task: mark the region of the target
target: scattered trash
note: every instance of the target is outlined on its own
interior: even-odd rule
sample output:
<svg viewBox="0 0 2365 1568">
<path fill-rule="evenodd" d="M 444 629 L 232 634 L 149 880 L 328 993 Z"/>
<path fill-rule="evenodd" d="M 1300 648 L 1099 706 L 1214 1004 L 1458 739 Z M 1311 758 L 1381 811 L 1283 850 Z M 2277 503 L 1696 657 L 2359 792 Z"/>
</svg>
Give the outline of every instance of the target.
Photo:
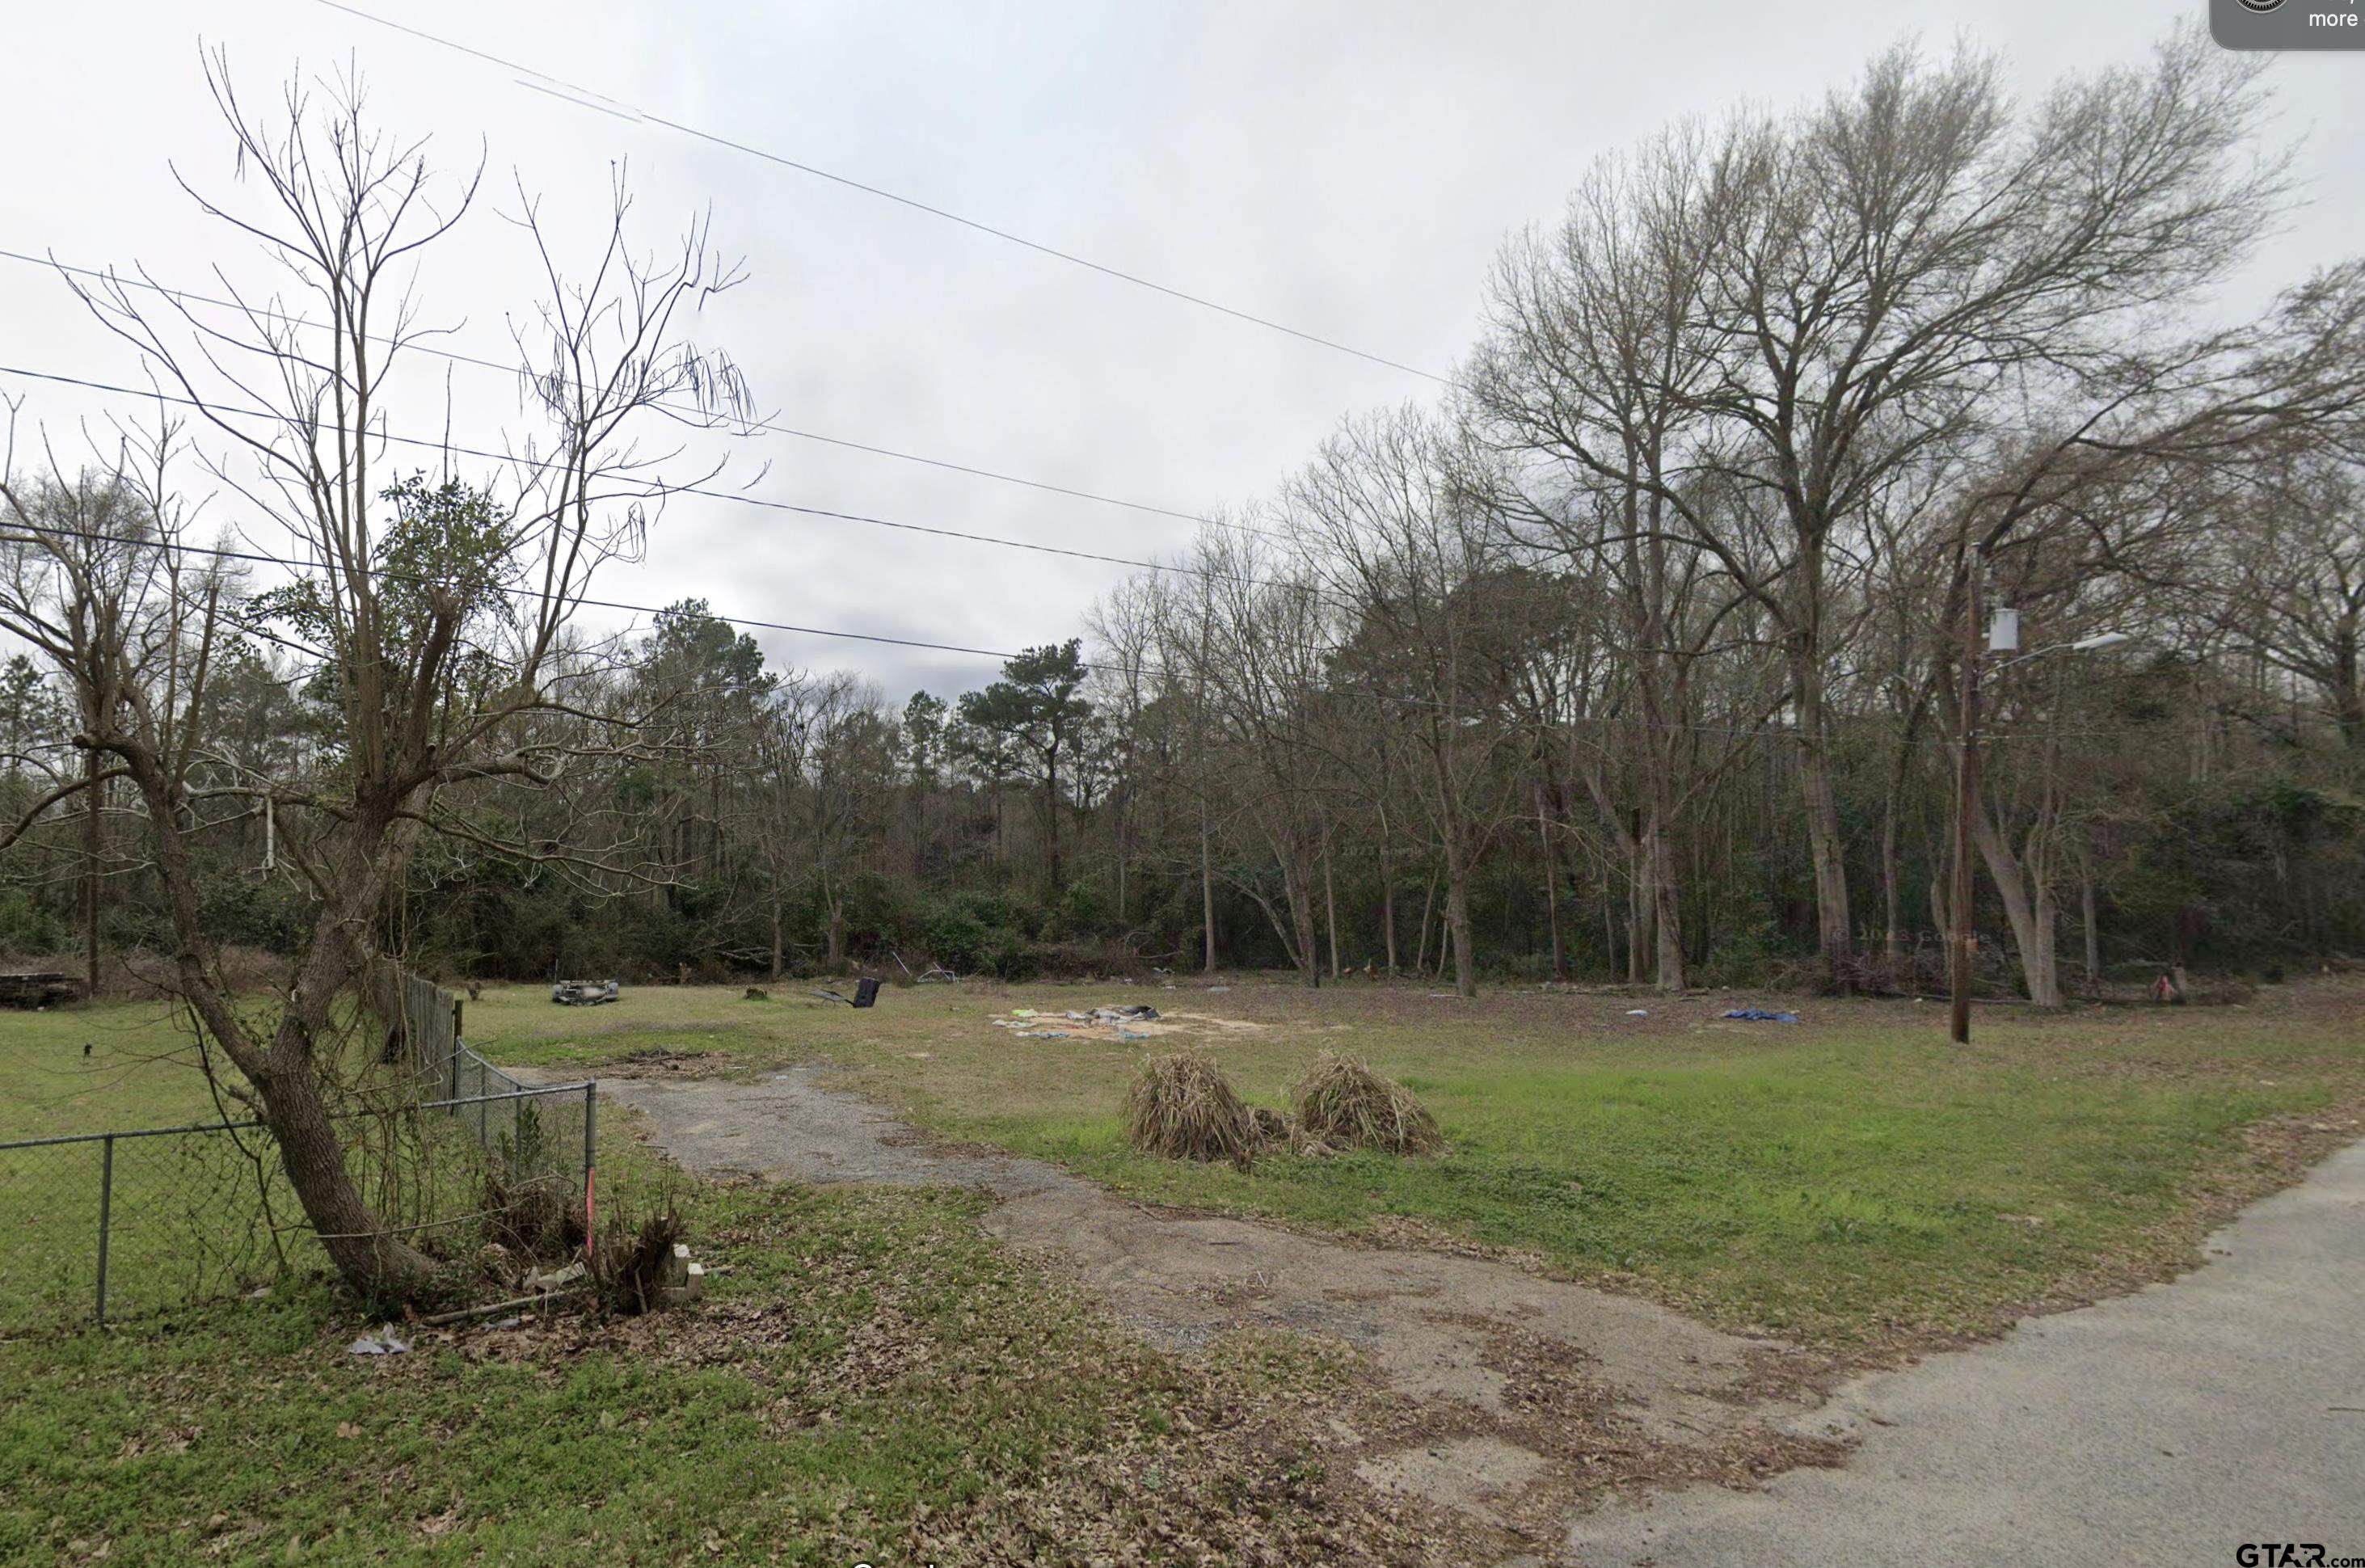
<svg viewBox="0 0 2365 1568">
<path fill-rule="evenodd" d="M 563 980 L 553 983 L 552 999 L 555 1003 L 572 1005 L 594 1005 L 620 1001 L 620 982 L 612 978 L 602 981 L 577 980 Z"/>
<path fill-rule="evenodd" d="M 383 1325 L 377 1336 L 357 1338 L 349 1348 L 349 1353 L 357 1356 L 378 1356 L 407 1353 L 411 1346 L 398 1337 L 394 1327 L 391 1323 Z"/>
<path fill-rule="evenodd" d="M 487 1326 L 489 1329 L 497 1331 L 520 1328 L 522 1319 L 518 1316 L 511 1316 L 500 1319 Z"/>
<path fill-rule="evenodd" d="M 1729 1010 L 1721 1014 L 1724 1019 L 1745 1021 L 1769 1022 L 1795 1025 L 1801 1021 L 1795 1014 L 1774 1012 L 1762 1009 L 1748 1008 Z"/>
<path fill-rule="evenodd" d="M 537 1269 L 530 1270 L 523 1280 L 521 1288 L 529 1292 L 546 1292 L 581 1281 L 587 1275 L 584 1264 L 578 1261 L 546 1273 Z"/>
<path fill-rule="evenodd" d="M 678 1242 L 674 1245 L 667 1272 L 667 1282 L 659 1290 L 660 1305 L 670 1307 L 681 1306 L 701 1300 L 706 1270 L 701 1265 L 691 1260 L 688 1244 Z"/>
<path fill-rule="evenodd" d="M 863 977 L 857 982 L 856 993 L 851 999 L 833 990 L 822 989 L 813 991 L 811 994 L 827 1001 L 843 1003 L 855 1008 L 873 1007 L 880 982 L 876 978 Z"/>
<path fill-rule="evenodd" d="M 932 967 L 916 977 L 916 983 L 924 984 L 934 983 L 953 983 L 958 981 L 958 976 L 947 969 L 938 967 Z"/>
<path fill-rule="evenodd" d="M 1100 1005 L 1089 1011 L 1063 1010 L 1055 1014 L 1033 1008 L 1014 1008 L 1006 1015 L 997 1015 L 989 1020 L 993 1026 L 1012 1031 L 1017 1037 L 1026 1039 L 1096 1038 L 1091 1030 L 1103 1027 L 1110 1031 L 1109 1037 L 1119 1042 L 1135 1042 L 1149 1038 L 1149 1032 L 1126 1026 L 1158 1020 L 1159 1011 L 1146 1004 Z M 1068 1028 L 1052 1026 L 1060 1023 L 1086 1027 Z"/>
<path fill-rule="evenodd" d="M 1227 985 L 1211 985 L 1205 988 L 1209 994 L 1218 994 L 1227 993 L 1231 988 Z"/>
<path fill-rule="evenodd" d="M 1626 1015 L 1630 1017 L 1645 1017 L 1649 1016 L 1647 1010 L 1640 1008 L 1627 1010 Z"/>
</svg>

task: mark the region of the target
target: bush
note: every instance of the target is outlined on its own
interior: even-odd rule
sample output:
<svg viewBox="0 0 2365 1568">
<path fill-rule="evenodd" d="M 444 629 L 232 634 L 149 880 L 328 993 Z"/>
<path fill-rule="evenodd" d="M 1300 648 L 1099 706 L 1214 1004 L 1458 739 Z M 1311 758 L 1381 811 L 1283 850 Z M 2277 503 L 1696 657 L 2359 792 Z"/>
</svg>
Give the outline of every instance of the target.
<svg viewBox="0 0 2365 1568">
<path fill-rule="evenodd" d="M 1167 1158 L 1210 1161 L 1225 1159 L 1244 1170 L 1250 1168 L 1261 1140 L 1252 1114 L 1215 1064 L 1202 1056 L 1185 1053 L 1147 1058 L 1127 1092 L 1124 1109 L 1128 1139 L 1137 1150 Z"/>
<path fill-rule="evenodd" d="M 989 929 L 964 902 L 955 901 L 941 906 L 925 924 L 925 941 L 933 963 L 959 974 L 976 973 L 985 969 L 990 940 Z"/>
<path fill-rule="evenodd" d="M 1037 972 L 1038 959 L 1034 945 L 1014 932 L 998 933 L 991 947 L 984 955 L 981 967 L 996 979 L 1007 982 L 1021 982 L 1033 979 Z"/>
<path fill-rule="evenodd" d="M 1106 902 L 1095 885 L 1086 880 L 1069 884 L 1041 925 L 1040 935 L 1047 941 L 1073 941 L 1093 937 L 1101 934 L 1108 920 Z"/>
<path fill-rule="evenodd" d="M 1304 1136 L 1338 1148 L 1365 1148 L 1400 1154 L 1433 1154 L 1446 1147 L 1434 1117 L 1409 1092 L 1355 1059 L 1327 1050 L 1291 1091 L 1298 1128 Z"/>
<path fill-rule="evenodd" d="M 671 1206 L 649 1215 L 635 1230 L 620 1216 L 611 1220 L 607 1232 L 592 1258 L 589 1272 L 596 1300 L 608 1311 L 622 1316 L 639 1316 L 661 1304 L 661 1292 L 670 1281 L 675 1246 L 686 1236 L 686 1226 Z"/>
</svg>

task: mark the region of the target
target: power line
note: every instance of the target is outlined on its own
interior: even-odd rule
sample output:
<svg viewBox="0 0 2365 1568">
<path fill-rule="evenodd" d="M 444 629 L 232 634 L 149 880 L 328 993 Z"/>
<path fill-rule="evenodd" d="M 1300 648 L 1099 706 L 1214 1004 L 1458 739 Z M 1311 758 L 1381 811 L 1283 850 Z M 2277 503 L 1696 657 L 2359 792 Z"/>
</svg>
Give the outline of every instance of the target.
<svg viewBox="0 0 2365 1568">
<path fill-rule="evenodd" d="M 1158 516 L 1198 523 L 1216 521 L 1203 514 L 1126 498 L 766 420 L 748 420 L 745 428 Z M 70 264 L 47 257 L 0 248 L 0 258 L 155 293 L 166 298 L 252 314 L 301 328 L 328 330 L 331 325 L 241 301 L 173 288 L 143 277 L 126 277 L 113 271 Z M 453 362 L 483 368 L 513 377 L 519 374 L 519 366 L 406 338 L 398 345 Z M 387 347 L 398 346 L 396 338 L 373 335 L 368 340 Z M 660 403 L 656 407 L 679 412 L 692 412 L 678 405 Z"/>
<path fill-rule="evenodd" d="M 933 525 L 911 522 L 772 499 L 733 491 L 687 485 L 666 487 L 668 494 L 687 495 L 794 514 L 1157 572 L 1211 577 L 1259 586 L 1285 586 L 1221 572 Z M 85 389 L 196 409 L 211 416 L 226 415 L 286 424 L 287 417 L 265 409 L 242 409 L 208 403 L 196 398 L 1 364 L 0 373 Z M 457 444 L 443 440 L 406 436 L 380 430 L 369 432 L 373 438 L 391 443 L 545 470 L 564 465 Z"/>
<path fill-rule="evenodd" d="M 92 530 L 42 527 L 35 534 L 0 534 L 0 543 L 39 543 L 44 535 L 133 547 L 176 550 L 214 559 L 309 570 L 331 570 L 328 562 L 132 535 L 113 535 Z M 712 619 L 745 629 L 770 630 L 827 638 L 860 641 L 1008 660 L 1016 655 L 1005 651 L 969 647 L 877 634 L 817 628 L 741 616 L 714 614 L 708 610 Z M 664 608 L 580 597 L 567 601 L 577 605 L 655 616 L 669 612 Z M 373 574 L 386 580 L 429 586 L 427 578 L 376 567 Z M 325 659 L 325 653 L 252 628 L 241 627 L 275 643 Z M 531 589 L 511 589 L 513 593 L 531 594 Z M 1090 668 L 1110 668 L 1115 666 L 1086 666 Z"/>
<path fill-rule="evenodd" d="M 645 122 L 899 205 L 1119 281 L 1351 356 L 1443 385 L 1447 377 L 1101 263 L 926 202 L 750 144 L 643 110 L 613 98 L 457 41 L 332 0 L 317 0 L 326 7 L 431 44 L 537 79 L 548 88 L 526 81 L 519 84 L 556 95 L 570 103 L 631 121 Z"/>
</svg>

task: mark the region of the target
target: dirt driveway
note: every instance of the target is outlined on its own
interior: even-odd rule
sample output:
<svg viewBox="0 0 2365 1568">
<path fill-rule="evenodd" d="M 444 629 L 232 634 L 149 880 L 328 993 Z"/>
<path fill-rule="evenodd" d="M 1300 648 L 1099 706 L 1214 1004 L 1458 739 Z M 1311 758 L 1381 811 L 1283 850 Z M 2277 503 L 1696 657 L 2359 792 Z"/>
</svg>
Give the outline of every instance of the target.
<svg viewBox="0 0 2365 1568">
<path fill-rule="evenodd" d="M 704 1175 L 981 1188 L 999 1200 L 982 1222 L 993 1235 L 1086 1282 L 1126 1321 L 1160 1344 L 1187 1355 L 1216 1334 L 1242 1327 L 1283 1328 L 1338 1338 L 1366 1353 L 1386 1395 L 1329 1419 L 1339 1458 L 1372 1486 L 1457 1512 L 1502 1546 L 1499 1562 L 1540 1562 L 1552 1553 L 1574 1506 L 1643 1478 L 1747 1485 L 1799 1462 L 1831 1462 L 1835 1446 L 1781 1431 L 1813 1403 L 1796 1394 L 1807 1360 L 1782 1344 L 1721 1334 L 1649 1303 L 1539 1277 L 1496 1260 L 1444 1250 L 1354 1245 L 1265 1224 L 1151 1210 L 1037 1160 L 938 1146 L 862 1097 L 823 1086 L 823 1070 L 809 1065 L 770 1073 L 752 1083 L 706 1076 L 602 1077 L 600 1097 L 642 1112 L 656 1143 L 683 1167 Z"/>
</svg>

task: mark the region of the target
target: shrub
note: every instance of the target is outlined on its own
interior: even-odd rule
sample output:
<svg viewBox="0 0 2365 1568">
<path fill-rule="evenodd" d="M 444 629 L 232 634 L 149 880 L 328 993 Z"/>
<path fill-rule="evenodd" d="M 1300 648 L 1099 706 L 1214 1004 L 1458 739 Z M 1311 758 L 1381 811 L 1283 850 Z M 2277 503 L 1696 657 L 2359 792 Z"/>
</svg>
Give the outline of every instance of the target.
<svg viewBox="0 0 2365 1568">
<path fill-rule="evenodd" d="M 982 968 L 995 978 L 1006 982 L 1022 982 L 1035 978 L 1038 968 L 1038 958 L 1034 945 L 1014 932 L 996 933 L 996 938 L 983 958 Z"/>
<path fill-rule="evenodd" d="M 1368 1148 L 1400 1154 L 1440 1153 L 1446 1146 L 1433 1116 L 1407 1089 L 1376 1073 L 1360 1060 L 1327 1050 L 1291 1091 L 1298 1128 L 1306 1136 L 1336 1148 Z"/>
<path fill-rule="evenodd" d="M 963 902 L 947 902 L 937 910 L 925 928 L 925 941 L 934 963 L 961 975 L 983 970 L 989 942 L 989 927 Z"/>
<path fill-rule="evenodd" d="M 1215 1064 L 1203 1056 L 1186 1053 L 1147 1058 L 1127 1092 L 1124 1109 L 1128 1139 L 1137 1150 L 1164 1157 L 1208 1161 L 1227 1159 L 1242 1170 L 1250 1169 L 1260 1140 L 1252 1114 Z"/>
<path fill-rule="evenodd" d="M 649 1215 L 635 1230 L 620 1217 L 612 1220 L 592 1259 L 589 1273 L 595 1295 L 603 1307 L 621 1316 L 638 1316 L 660 1305 L 662 1290 L 670 1281 L 675 1246 L 686 1236 L 686 1226 L 671 1206 Z"/>
</svg>

